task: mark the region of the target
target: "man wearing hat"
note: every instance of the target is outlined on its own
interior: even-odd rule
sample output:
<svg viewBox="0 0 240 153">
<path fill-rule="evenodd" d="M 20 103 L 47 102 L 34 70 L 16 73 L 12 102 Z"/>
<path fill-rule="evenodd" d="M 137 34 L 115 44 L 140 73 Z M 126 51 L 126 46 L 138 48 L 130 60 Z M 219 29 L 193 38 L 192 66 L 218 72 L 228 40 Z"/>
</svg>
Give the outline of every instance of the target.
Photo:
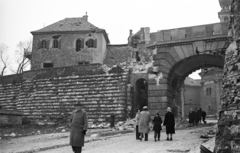
<svg viewBox="0 0 240 153">
<path fill-rule="evenodd" d="M 74 153 L 81 153 L 82 149 L 82 148 L 84 145 L 84 137 L 85 137 L 88 126 L 88 121 L 86 112 L 83 109 L 82 111 L 82 106 L 80 102 L 77 102 L 75 105 L 75 110 L 72 112 L 70 120 L 70 144 L 72 147 Z"/>
<path fill-rule="evenodd" d="M 148 141 L 148 134 L 150 131 L 149 122 L 150 124 L 151 119 L 150 114 L 148 110 L 148 107 L 146 106 L 144 106 L 142 111 L 139 116 L 139 133 L 141 133 L 140 140 L 142 140 L 144 134 L 145 140 L 146 141 Z"/>
</svg>

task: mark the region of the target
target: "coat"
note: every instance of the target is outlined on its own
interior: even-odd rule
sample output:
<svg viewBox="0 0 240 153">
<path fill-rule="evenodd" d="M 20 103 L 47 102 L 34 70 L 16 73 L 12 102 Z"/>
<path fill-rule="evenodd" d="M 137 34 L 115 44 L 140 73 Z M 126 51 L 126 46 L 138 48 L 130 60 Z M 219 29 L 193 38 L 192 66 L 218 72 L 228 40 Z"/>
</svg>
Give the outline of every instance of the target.
<svg viewBox="0 0 240 153">
<path fill-rule="evenodd" d="M 197 111 L 199 119 L 198 117 L 198 119 L 201 120 L 202 114 L 202 110 L 200 109 Z"/>
<path fill-rule="evenodd" d="M 153 128 L 153 130 L 156 132 L 160 132 L 162 130 L 161 123 L 162 125 L 162 120 L 160 116 L 155 116 L 153 120 L 153 125 L 154 123 Z"/>
<path fill-rule="evenodd" d="M 197 111 L 194 111 L 194 119 L 195 123 L 199 122 L 199 116 Z"/>
<path fill-rule="evenodd" d="M 190 111 L 188 116 L 189 120 L 190 125 L 192 123 L 194 123 L 194 112 L 192 111 Z"/>
<path fill-rule="evenodd" d="M 169 134 L 174 134 L 175 132 L 175 121 L 174 116 L 172 112 L 168 112 L 165 114 L 164 125 L 165 127 L 166 125 L 166 133 Z"/>
<path fill-rule="evenodd" d="M 202 115 L 201 113 L 202 117 L 206 117 L 206 112 L 204 111 L 202 111 Z"/>
<path fill-rule="evenodd" d="M 140 113 L 137 113 L 135 117 L 136 121 L 136 126 L 139 125 Z"/>
<path fill-rule="evenodd" d="M 82 110 L 76 110 L 72 112 L 70 120 L 70 145 L 73 146 L 80 147 L 84 146 L 84 139 L 85 135 L 83 134 L 83 130 L 87 130 L 88 126 L 88 122 L 87 115 L 85 111 L 81 109 Z"/>
<path fill-rule="evenodd" d="M 142 111 L 139 116 L 139 133 L 149 133 L 150 131 L 150 129 L 149 124 L 151 120 L 150 113 L 147 111 Z"/>
</svg>

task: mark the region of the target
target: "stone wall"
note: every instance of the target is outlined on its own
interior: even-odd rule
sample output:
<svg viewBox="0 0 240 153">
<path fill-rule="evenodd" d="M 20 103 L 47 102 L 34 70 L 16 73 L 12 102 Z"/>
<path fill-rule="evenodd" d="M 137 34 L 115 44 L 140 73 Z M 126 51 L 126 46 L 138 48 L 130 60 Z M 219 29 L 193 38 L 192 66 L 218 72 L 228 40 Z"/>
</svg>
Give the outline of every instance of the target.
<svg viewBox="0 0 240 153">
<path fill-rule="evenodd" d="M 0 127 L 3 126 L 21 125 L 22 123 L 22 119 L 23 113 L 15 110 L 16 111 L 4 110 L 0 110 Z"/>
<path fill-rule="evenodd" d="M 184 104 L 184 116 L 187 117 L 188 117 L 190 109 L 191 107 L 194 111 L 196 109 L 194 108 L 199 108 L 200 106 L 200 93 L 199 95 L 201 87 L 199 86 L 184 85 L 185 90 L 184 93 L 185 93 L 184 98 L 185 99 Z"/>
<path fill-rule="evenodd" d="M 116 68 L 109 71 L 109 75 L 104 73 L 99 65 L 88 65 L 90 66 L 58 68 L 45 70 L 24 72 L 23 74 L 2 77 L 0 83 L 0 105 L 2 105 L 4 110 L 14 110 L 16 109 L 23 112 L 25 120 L 40 124 L 52 124 L 62 120 L 68 118 L 70 113 L 74 110 L 74 103 L 79 101 L 83 104 L 83 108 L 86 110 L 89 117 L 89 121 L 96 122 L 106 122 L 112 113 L 116 116 L 116 121 L 123 120 L 127 117 L 127 109 L 132 109 L 129 107 L 131 104 L 131 90 L 126 87 L 129 82 L 129 73 Z"/>
<path fill-rule="evenodd" d="M 222 85 L 223 91 L 222 91 L 220 108 L 219 115 L 218 126 L 216 134 L 216 141 L 215 152 L 218 153 L 226 152 L 229 153 L 235 153 L 240 152 L 240 130 L 239 132 L 240 127 L 239 123 L 240 123 L 240 69 L 240 0 L 233 0 L 231 7 L 231 18 L 229 26 L 229 37 L 231 37 L 230 44 L 226 52 L 225 61 L 224 72 L 223 76 Z"/>
</svg>

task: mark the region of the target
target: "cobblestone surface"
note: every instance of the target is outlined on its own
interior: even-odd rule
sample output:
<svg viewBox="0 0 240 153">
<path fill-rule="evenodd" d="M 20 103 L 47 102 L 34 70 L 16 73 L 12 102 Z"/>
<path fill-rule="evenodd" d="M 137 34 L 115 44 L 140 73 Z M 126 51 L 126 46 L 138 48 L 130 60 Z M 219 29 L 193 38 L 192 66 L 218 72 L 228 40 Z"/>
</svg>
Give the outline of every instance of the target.
<svg viewBox="0 0 240 153">
<path fill-rule="evenodd" d="M 83 153 L 139 153 L 193 153 L 199 153 L 200 151 L 199 147 L 204 141 L 204 139 L 199 138 L 201 134 L 202 134 L 209 129 L 213 128 L 211 127 L 203 127 L 205 128 L 201 128 L 186 130 L 182 130 L 176 131 L 176 133 L 173 138 L 173 141 L 166 141 L 166 135 L 163 131 L 161 134 L 161 140 L 157 142 L 154 141 L 153 136 L 153 132 L 150 133 L 149 137 L 149 141 L 143 141 L 135 140 L 135 136 L 132 132 L 132 134 L 119 135 L 115 137 L 109 138 L 104 139 L 100 141 L 95 141 L 87 143 L 85 145 L 83 149 Z M 40 153 L 71 153 L 72 151 L 70 146 L 65 146 L 67 147 L 63 147 L 55 149 L 43 151 Z"/>
</svg>

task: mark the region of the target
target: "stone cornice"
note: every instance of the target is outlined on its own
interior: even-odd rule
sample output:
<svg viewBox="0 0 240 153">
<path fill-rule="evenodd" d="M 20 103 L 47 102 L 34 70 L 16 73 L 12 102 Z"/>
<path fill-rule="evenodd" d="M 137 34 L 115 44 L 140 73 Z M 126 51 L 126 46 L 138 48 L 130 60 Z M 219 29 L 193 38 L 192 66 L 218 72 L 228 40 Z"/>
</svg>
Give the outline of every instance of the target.
<svg viewBox="0 0 240 153">
<path fill-rule="evenodd" d="M 192 39 L 194 38 L 189 39 L 175 40 L 167 41 L 159 42 L 155 44 L 151 44 L 145 47 L 152 49 L 164 47 L 178 46 L 183 45 L 192 45 L 192 43 L 198 41 L 213 42 L 220 41 L 224 41 L 228 42 L 229 37 L 225 36 L 227 35 L 221 35 L 223 36 L 203 37 L 196 38 Z"/>
</svg>

